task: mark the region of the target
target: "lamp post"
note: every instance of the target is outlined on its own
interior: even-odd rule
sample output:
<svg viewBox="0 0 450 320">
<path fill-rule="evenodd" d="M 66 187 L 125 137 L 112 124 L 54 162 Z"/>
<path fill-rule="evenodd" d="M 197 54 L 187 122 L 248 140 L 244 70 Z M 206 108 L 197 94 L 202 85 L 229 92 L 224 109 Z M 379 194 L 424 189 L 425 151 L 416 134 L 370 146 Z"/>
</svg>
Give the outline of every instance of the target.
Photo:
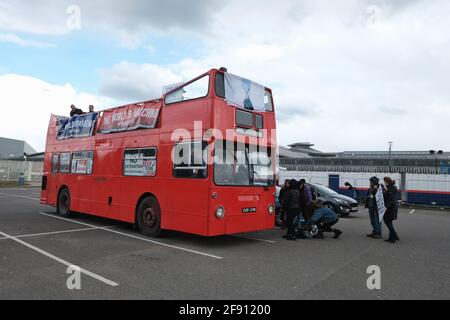
<svg viewBox="0 0 450 320">
<path fill-rule="evenodd" d="M 389 173 L 392 173 L 392 151 L 393 141 L 390 141 L 388 142 L 389 146 Z"/>
<path fill-rule="evenodd" d="M 28 155 L 24 154 L 24 184 L 25 184 L 27 176 L 27 156 Z"/>
</svg>

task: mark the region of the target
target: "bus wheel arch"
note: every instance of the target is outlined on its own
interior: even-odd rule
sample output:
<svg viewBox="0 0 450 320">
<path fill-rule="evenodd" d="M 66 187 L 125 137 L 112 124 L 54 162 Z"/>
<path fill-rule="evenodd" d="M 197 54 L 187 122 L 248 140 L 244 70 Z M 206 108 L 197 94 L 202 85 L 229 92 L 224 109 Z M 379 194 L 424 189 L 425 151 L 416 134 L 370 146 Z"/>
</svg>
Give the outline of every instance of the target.
<svg viewBox="0 0 450 320">
<path fill-rule="evenodd" d="M 157 198 L 154 194 L 150 193 L 144 193 L 139 199 L 136 206 L 135 223 L 136 225 L 144 235 L 154 237 L 159 237 L 161 234 L 161 209 L 160 204 Z"/>
<path fill-rule="evenodd" d="M 65 217 L 69 217 L 71 216 L 70 205 L 71 200 L 70 193 L 68 186 L 64 185 L 59 189 L 57 201 L 57 213 L 62 216 Z"/>
</svg>

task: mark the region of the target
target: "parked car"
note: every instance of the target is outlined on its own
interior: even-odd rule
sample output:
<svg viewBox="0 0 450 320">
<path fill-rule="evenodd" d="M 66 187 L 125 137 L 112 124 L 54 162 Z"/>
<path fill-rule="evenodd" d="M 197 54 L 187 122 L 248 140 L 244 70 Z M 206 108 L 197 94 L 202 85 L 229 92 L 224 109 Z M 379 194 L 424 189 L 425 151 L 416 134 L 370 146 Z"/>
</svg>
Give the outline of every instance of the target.
<svg viewBox="0 0 450 320">
<path fill-rule="evenodd" d="M 347 196 L 342 195 L 327 187 L 319 184 L 311 183 L 313 184 L 307 184 L 310 186 L 313 196 L 313 201 L 318 201 L 323 205 L 331 209 L 339 215 L 345 217 L 350 215 L 350 214 L 358 212 L 359 208 L 358 202 L 354 199 Z"/>
</svg>

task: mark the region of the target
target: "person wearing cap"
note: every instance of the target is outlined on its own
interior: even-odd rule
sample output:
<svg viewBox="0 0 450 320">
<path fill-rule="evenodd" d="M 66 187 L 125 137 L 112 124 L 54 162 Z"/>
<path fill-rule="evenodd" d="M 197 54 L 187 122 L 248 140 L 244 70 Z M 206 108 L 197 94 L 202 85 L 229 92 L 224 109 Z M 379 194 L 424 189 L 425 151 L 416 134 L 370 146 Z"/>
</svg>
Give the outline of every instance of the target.
<svg viewBox="0 0 450 320">
<path fill-rule="evenodd" d="M 374 177 L 370 178 L 370 187 L 367 194 L 366 203 L 366 207 L 369 211 L 369 215 L 371 223 L 372 228 L 372 232 L 366 236 L 375 239 L 382 239 L 382 226 L 379 218 L 379 214 L 376 199 L 376 195 L 380 186 L 378 177 Z"/>
</svg>

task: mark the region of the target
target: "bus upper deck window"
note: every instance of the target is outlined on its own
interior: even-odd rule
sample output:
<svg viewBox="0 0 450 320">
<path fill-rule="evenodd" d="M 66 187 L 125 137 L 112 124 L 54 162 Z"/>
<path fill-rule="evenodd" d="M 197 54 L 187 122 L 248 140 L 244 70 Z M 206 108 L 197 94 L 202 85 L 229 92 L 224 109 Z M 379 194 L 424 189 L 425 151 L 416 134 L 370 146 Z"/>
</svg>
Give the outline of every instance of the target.
<svg viewBox="0 0 450 320">
<path fill-rule="evenodd" d="M 168 94 L 165 99 L 165 104 L 172 104 L 192 100 L 207 97 L 209 90 L 209 75 L 207 75 L 173 92 Z"/>
<path fill-rule="evenodd" d="M 264 100 L 265 110 L 268 111 L 273 111 L 272 95 L 267 91 L 265 91 Z"/>
<path fill-rule="evenodd" d="M 223 73 L 217 73 L 216 75 L 215 88 L 216 94 L 218 97 L 225 98 L 225 78 Z"/>
</svg>

